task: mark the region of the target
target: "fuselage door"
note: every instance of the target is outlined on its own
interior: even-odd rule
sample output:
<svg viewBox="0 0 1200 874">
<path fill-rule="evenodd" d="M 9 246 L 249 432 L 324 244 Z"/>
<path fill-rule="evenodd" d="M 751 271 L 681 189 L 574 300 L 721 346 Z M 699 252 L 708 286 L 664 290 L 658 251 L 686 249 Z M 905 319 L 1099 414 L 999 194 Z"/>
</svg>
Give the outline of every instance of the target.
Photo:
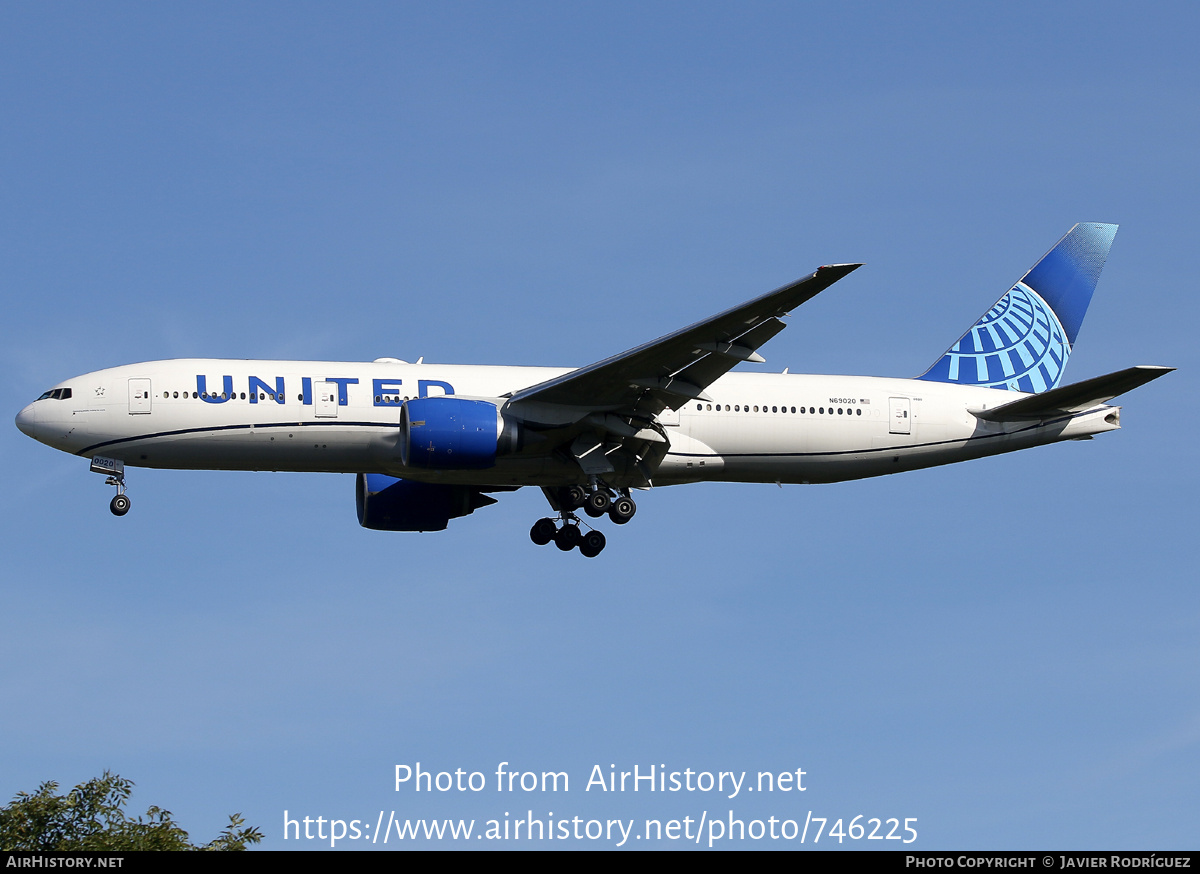
<svg viewBox="0 0 1200 874">
<path fill-rule="evenodd" d="M 889 401 L 889 434 L 911 434 L 911 404 L 909 398 L 891 397 Z"/>
<path fill-rule="evenodd" d="M 679 411 L 668 408 L 664 408 L 657 416 L 657 420 L 661 425 L 668 426 L 677 426 L 680 424 Z"/>
<path fill-rule="evenodd" d="M 128 401 L 130 414 L 151 414 L 152 401 L 151 396 L 151 380 L 147 378 L 130 378 L 128 382 Z"/>
<path fill-rule="evenodd" d="M 316 417 L 336 418 L 338 414 L 338 383 L 321 381 L 314 384 L 315 398 L 315 413 Z"/>
</svg>

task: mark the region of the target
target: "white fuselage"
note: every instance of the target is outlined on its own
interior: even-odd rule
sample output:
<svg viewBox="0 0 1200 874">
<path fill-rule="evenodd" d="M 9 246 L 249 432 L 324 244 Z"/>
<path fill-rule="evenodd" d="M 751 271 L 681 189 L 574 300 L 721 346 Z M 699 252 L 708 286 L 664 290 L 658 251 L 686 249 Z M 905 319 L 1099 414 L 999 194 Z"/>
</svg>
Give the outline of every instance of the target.
<svg viewBox="0 0 1200 874">
<path fill-rule="evenodd" d="M 69 398 L 45 398 L 28 405 L 16 419 L 20 429 L 44 443 L 84 457 L 108 456 L 129 465 L 155 468 L 382 473 L 415 480 L 495 486 L 560 485 L 581 480 L 580 467 L 560 453 L 538 453 L 535 447 L 497 459 L 494 468 L 465 471 L 435 471 L 404 467 L 397 447 L 401 404 L 405 399 L 443 394 L 496 399 L 570 371 L 566 368 L 304 361 L 181 359 L 128 365 L 90 373 L 58 384 L 71 390 Z M 705 389 L 710 400 L 691 402 L 658 418 L 671 445 L 651 478 L 654 485 L 710 480 L 748 482 L 836 482 L 944 464 L 1062 440 L 1083 438 L 1119 427 L 1116 407 L 1106 406 L 1045 420 L 997 423 L 979 420 L 969 410 L 994 408 L 1023 396 L 1019 393 L 911 379 L 735 372 L 722 377 Z"/>
</svg>

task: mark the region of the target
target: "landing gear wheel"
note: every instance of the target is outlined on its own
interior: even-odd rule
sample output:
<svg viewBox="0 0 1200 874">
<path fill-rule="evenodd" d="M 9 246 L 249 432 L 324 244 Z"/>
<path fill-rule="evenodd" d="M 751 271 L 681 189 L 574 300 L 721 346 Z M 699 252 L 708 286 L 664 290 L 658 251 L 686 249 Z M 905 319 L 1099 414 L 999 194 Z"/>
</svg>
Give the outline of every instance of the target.
<svg viewBox="0 0 1200 874">
<path fill-rule="evenodd" d="M 530 530 L 530 537 L 533 542 L 539 546 L 548 544 L 555 538 L 556 528 L 554 521 L 548 518 L 544 518 L 537 521 Z"/>
<path fill-rule="evenodd" d="M 606 544 L 606 538 L 599 530 L 593 530 L 584 536 L 579 546 L 579 550 L 584 557 L 592 558 L 596 557 L 604 548 Z"/>
<path fill-rule="evenodd" d="M 110 503 L 110 510 L 112 514 L 119 517 L 124 515 L 129 511 L 131 503 L 129 498 L 123 494 L 119 494 L 114 497 Z"/>
<path fill-rule="evenodd" d="M 626 496 L 621 496 L 614 501 L 608 511 L 611 519 L 615 524 L 625 524 L 632 518 L 636 511 L 636 504 L 632 499 Z"/>
<path fill-rule="evenodd" d="M 561 501 L 565 510 L 570 511 L 583 506 L 587 498 L 587 491 L 580 485 L 574 485 L 563 489 Z"/>
<path fill-rule="evenodd" d="M 585 510 L 589 516 L 595 517 L 599 517 L 608 511 L 612 503 L 612 499 L 610 495 L 607 491 L 600 489 L 596 489 L 587 496 Z"/>
<path fill-rule="evenodd" d="M 565 552 L 573 549 L 580 543 L 583 538 L 581 533 L 578 527 L 574 525 L 565 525 L 555 533 L 554 538 L 555 545 L 561 550 Z"/>
</svg>

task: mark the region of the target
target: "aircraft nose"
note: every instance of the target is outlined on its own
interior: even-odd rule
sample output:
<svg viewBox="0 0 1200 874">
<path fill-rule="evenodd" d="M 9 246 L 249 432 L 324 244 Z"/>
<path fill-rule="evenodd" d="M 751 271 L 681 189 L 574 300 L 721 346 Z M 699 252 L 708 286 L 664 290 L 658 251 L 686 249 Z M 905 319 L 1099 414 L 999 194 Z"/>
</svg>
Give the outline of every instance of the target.
<svg viewBox="0 0 1200 874">
<path fill-rule="evenodd" d="M 38 439 L 38 426 L 42 420 L 38 409 L 36 403 L 31 403 L 21 410 L 16 417 L 15 422 L 18 429 L 28 436 Z"/>
</svg>

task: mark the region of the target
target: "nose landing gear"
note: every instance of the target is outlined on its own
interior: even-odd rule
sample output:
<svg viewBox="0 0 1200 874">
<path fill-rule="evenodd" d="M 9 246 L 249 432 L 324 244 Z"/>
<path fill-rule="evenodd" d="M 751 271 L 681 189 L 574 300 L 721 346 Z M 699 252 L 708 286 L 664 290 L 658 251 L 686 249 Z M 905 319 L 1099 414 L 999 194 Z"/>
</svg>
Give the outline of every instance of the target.
<svg viewBox="0 0 1200 874">
<path fill-rule="evenodd" d="M 110 510 L 113 515 L 120 517 L 128 513 L 132 502 L 125 493 L 124 464 L 122 460 L 96 456 L 91 459 L 90 471 L 108 475 L 104 485 L 116 486 L 117 493 L 110 503 Z"/>
</svg>

